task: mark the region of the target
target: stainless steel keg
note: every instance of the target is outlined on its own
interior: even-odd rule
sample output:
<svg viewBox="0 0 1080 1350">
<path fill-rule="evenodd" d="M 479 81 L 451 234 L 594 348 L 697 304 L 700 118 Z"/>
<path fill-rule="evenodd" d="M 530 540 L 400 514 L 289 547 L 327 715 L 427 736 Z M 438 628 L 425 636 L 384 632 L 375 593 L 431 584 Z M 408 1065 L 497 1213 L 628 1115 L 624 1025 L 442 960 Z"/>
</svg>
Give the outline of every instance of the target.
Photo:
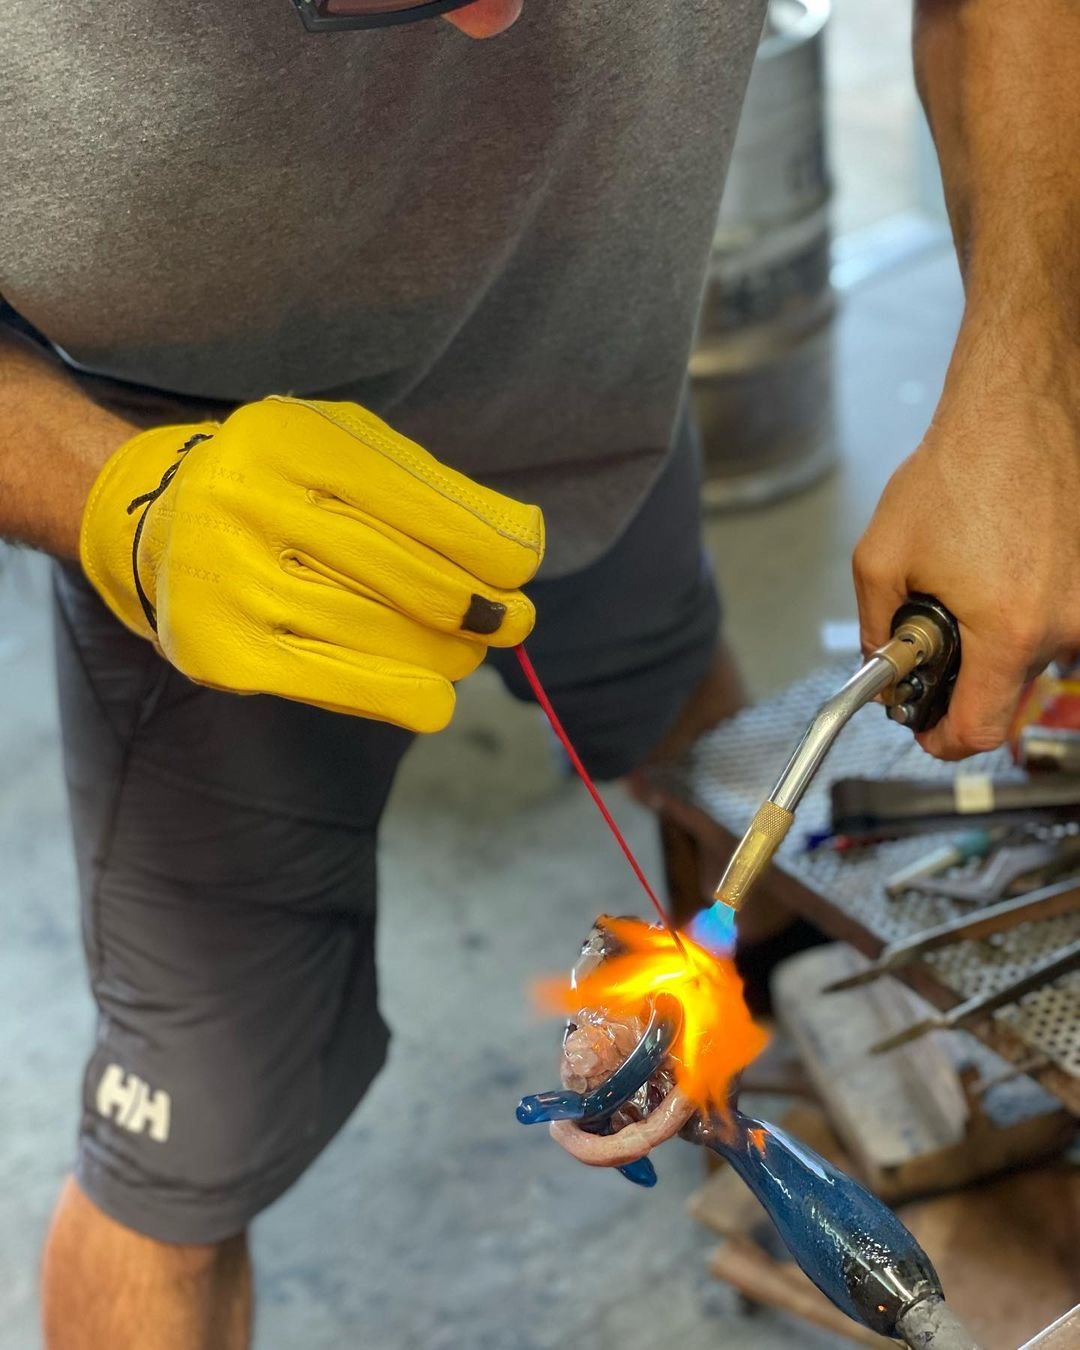
<svg viewBox="0 0 1080 1350">
<path fill-rule="evenodd" d="M 831 467 L 837 456 L 833 393 L 832 292 L 830 284 L 829 178 L 824 129 L 823 41 L 831 0 L 771 0 L 765 29 L 748 88 L 715 237 L 698 337 L 690 368 L 695 405 L 705 451 L 705 501 L 710 507 L 732 509 L 766 503 L 811 484 Z"/>
</svg>

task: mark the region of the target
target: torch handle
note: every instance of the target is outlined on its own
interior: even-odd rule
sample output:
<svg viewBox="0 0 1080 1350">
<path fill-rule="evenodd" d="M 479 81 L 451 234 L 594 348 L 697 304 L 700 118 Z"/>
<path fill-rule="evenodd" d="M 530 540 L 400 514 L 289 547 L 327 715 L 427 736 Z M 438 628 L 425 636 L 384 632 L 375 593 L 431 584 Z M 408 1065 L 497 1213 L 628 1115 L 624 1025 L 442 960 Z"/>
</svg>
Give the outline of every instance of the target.
<svg viewBox="0 0 1080 1350">
<path fill-rule="evenodd" d="M 951 612 L 934 597 L 923 594 L 913 594 L 897 611 L 892 620 L 892 639 L 882 651 L 895 650 L 898 642 L 920 651 L 920 657 L 912 671 L 898 681 L 887 698 L 889 716 L 917 733 L 931 729 L 946 714 L 960 666 L 961 648 L 959 626 Z"/>
</svg>

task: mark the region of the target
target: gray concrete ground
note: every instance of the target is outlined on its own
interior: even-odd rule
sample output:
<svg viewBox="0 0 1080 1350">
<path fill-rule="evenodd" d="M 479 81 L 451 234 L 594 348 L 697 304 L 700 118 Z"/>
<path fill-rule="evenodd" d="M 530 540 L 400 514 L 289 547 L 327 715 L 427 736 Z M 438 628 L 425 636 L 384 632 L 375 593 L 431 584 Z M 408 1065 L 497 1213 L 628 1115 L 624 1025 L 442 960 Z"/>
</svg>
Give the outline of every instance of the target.
<svg viewBox="0 0 1080 1350">
<path fill-rule="evenodd" d="M 450 732 L 419 744 L 399 777 L 385 828 L 381 953 L 385 1009 L 396 1033 L 389 1066 L 345 1131 L 310 1174 L 260 1222 L 255 1236 L 260 1298 L 259 1350 L 550 1350 L 571 1342 L 585 1350 L 642 1350 L 664 1337 L 689 1350 L 821 1350 L 835 1342 L 769 1312 L 745 1318 L 732 1295 L 706 1277 L 709 1238 L 684 1215 L 685 1199 L 700 1177 L 701 1158 L 682 1144 L 667 1145 L 660 1158 L 661 1186 L 639 1193 L 616 1176 L 585 1171 L 512 1119 L 517 1096 L 551 1080 L 557 1029 L 529 1012 L 526 990 L 531 976 L 563 968 L 594 914 L 639 909 L 639 895 L 580 789 L 556 774 L 543 726 L 483 672 L 462 690 L 460 714 Z M 22 1350 L 35 1345 L 35 1257 L 56 1187 L 70 1160 L 81 1061 L 88 1044 L 92 1014 L 83 984 L 50 681 L 44 574 L 37 561 L 22 556 L 0 589 L 0 765 L 0 1189 L 0 1348 Z M 731 629 L 756 692 L 768 692 L 817 662 L 820 621 L 854 616 L 846 559 L 891 467 L 915 444 L 931 410 L 959 309 L 959 287 L 951 259 L 939 254 L 865 286 L 848 300 L 840 331 L 843 470 L 813 491 L 769 510 L 711 521 L 708 531 L 728 600 Z M 657 862 L 650 819 L 613 789 L 615 811 L 655 875 Z"/>
</svg>

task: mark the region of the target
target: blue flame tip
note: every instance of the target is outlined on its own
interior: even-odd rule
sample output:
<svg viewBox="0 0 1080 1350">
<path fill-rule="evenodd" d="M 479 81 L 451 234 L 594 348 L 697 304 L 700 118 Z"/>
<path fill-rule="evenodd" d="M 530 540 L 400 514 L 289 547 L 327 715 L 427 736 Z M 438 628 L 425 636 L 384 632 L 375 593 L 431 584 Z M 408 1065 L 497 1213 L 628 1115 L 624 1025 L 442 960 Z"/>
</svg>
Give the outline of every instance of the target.
<svg viewBox="0 0 1080 1350">
<path fill-rule="evenodd" d="M 730 955 L 735 945 L 735 914 L 733 909 L 722 901 L 717 901 L 707 909 L 696 914 L 690 923 L 687 930 L 692 941 L 716 955 Z"/>
</svg>

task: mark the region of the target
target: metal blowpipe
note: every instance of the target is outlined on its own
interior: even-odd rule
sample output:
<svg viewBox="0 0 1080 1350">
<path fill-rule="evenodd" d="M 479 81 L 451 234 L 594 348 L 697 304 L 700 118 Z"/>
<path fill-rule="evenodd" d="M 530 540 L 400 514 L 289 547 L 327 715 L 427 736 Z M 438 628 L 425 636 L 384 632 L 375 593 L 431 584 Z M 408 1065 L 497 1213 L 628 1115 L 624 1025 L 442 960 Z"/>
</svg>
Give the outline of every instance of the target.
<svg viewBox="0 0 1080 1350">
<path fill-rule="evenodd" d="M 919 733 L 935 725 L 946 711 L 960 663 L 960 638 L 956 621 L 940 602 L 928 595 L 914 595 L 894 614 L 891 639 L 874 653 L 847 683 L 819 709 L 766 801 L 761 805 L 731 858 L 715 892 L 716 901 L 738 910 L 773 858 L 793 823 L 795 810 L 834 741 L 857 710 L 881 695 L 889 717 Z"/>
</svg>

